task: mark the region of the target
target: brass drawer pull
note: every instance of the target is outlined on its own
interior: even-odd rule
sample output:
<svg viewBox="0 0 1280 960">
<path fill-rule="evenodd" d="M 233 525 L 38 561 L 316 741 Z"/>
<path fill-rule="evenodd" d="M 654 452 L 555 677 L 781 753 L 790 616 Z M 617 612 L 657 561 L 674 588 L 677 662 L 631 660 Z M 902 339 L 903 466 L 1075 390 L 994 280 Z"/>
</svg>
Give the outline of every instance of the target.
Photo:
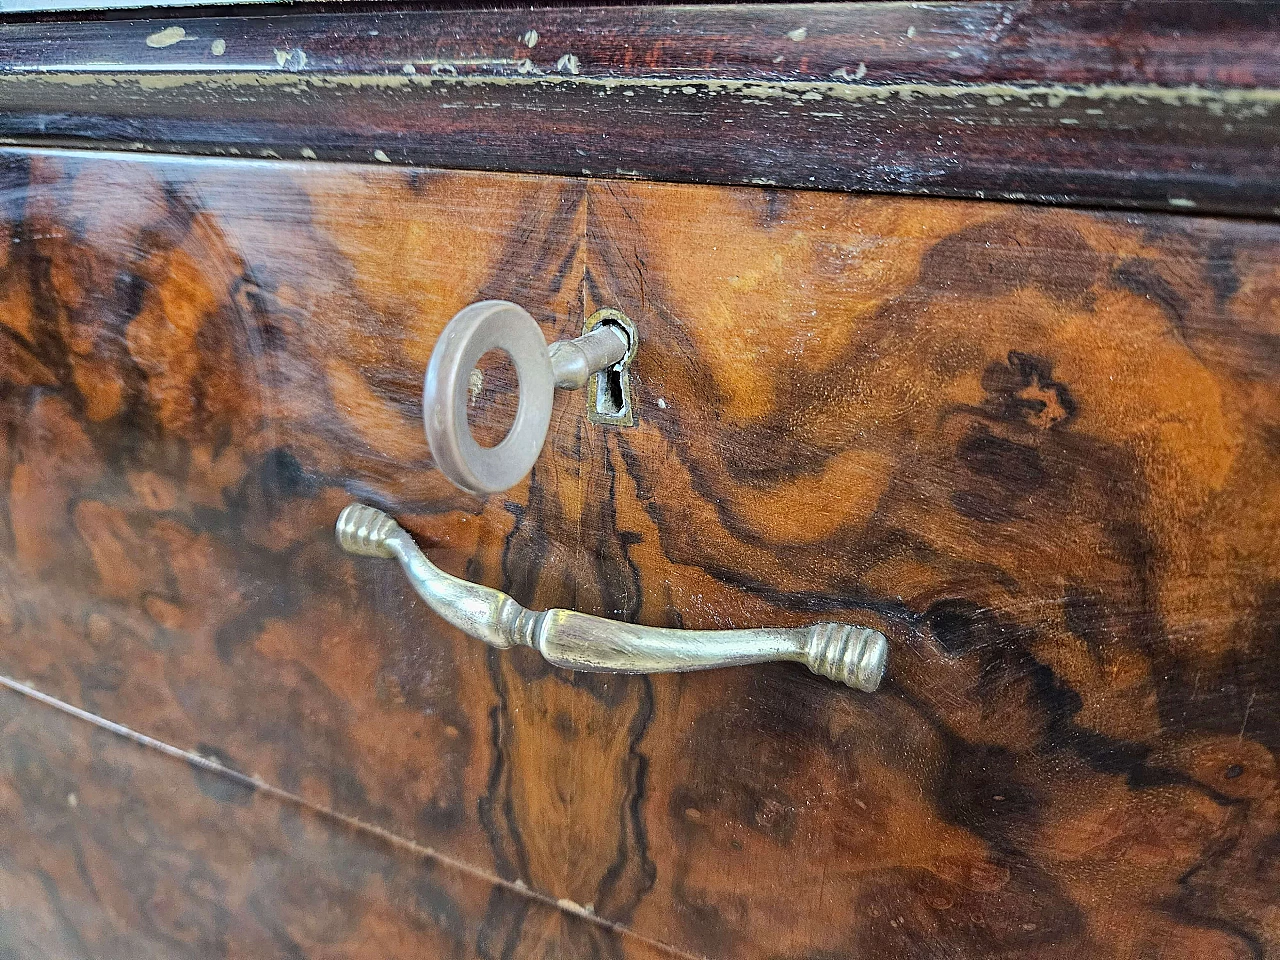
<svg viewBox="0 0 1280 960">
<path fill-rule="evenodd" d="M 353 504 L 341 511 L 336 527 L 338 543 L 349 554 L 397 559 L 415 590 L 438 615 L 467 634 L 501 650 L 518 645 L 534 648 L 553 664 L 567 669 L 594 672 L 637 673 L 685 671 L 784 660 L 802 662 L 813 672 L 866 692 L 875 691 L 883 675 L 887 653 L 886 637 L 873 629 L 837 623 L 819 623 L 808 627 L 717 630 L 689 630 L 640 626 L 561 609 L 532 612 L 501 591 L 453 577 L 432 564 L 411 537 L 389 515 L 367 505 Z"/>
<path fill-rule="evenodd" d="M 423 412 L 426 435 L 438 468 L 458 487 L 477 495 L 501 492 L 515 485 L 529 472 L 543 447 L 550 421 L 554 388 L 582 389 L 596 372 L 627 363 L 634 352 L 632 338 L 622 324 L 599 324 L 581 337 L 548 345 L 539 325 L 527 311 L 512 302 L 492 300 L 469 304 L 449 321 L 433 350 L 424 381 Z M 507 352 L 516 370 L 519 394 L 514 422 L 503 440 L 492 448 L 481 447 L 472 436 L 467 415 L 469 378 L 483 354 L 495 349 Z"/>
</svg>

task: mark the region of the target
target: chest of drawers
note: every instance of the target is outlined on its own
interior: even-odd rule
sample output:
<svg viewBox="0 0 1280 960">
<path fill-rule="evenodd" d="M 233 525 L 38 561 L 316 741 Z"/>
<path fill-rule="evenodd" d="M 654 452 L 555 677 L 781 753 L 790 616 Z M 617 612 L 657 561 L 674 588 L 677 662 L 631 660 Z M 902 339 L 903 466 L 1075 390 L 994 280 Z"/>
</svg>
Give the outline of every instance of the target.
<svg viewBox="0 0 1280 960">
<path fill-rule="evenodd" d="M 1191 24 L 1179 5 L 979 3 L 327 14 L 19 22 L 1 28 L 0 325 L 3 329 L 0 701 L 0 944 L 21 957 L 1266 957 L 1277 951 L 1280 559 L 1280 280 L 1273 8 L 1213 3 Z M 559 607 L 653 628 L 721 629 L 859 622 L 888 638 L 888 672 L 876 693 L 849 690 L 788 663 L 684 674 L 610 675 L 559 670 L 528 649 L 488 649 L 433 615 L 394 565 L 341 552 L 332 525 L 353 500 L 386 510 L 444 571 L 500 590 L 532 609 Z M 606 307 L 635 322 L 630 424 L 600 424 L 580 391 L 557 394 L 545 445 L 530 475 L 504 494 L 465 494 L 437 471 L 422 430 L 422 375 L 447 319 L 478 299 L 518 302 L 552 339 L 572 337 Z M 470 419 L 478 436 L 499 438 L 517 383 L 501 364 L 474 375 Z"/>
</svg>

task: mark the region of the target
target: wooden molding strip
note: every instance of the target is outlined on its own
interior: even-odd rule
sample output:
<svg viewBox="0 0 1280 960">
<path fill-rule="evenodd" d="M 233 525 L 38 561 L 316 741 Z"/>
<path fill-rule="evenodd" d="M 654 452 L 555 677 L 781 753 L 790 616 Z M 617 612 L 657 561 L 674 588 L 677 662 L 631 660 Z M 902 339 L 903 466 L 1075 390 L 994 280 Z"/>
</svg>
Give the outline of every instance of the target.
<svg viewBox="0 0 1280 960">
<path fill-rule="evenodd" d="M 1020 2 L 546 8 L 530 10 L 340 13 L 0 25 L 0 138 L 5 142 L 256 156 L 356 160 L 474 169 L 974 197 L 1274 216 L 1280 211 L 1280 4 L 1241 2 Z"/>
</svg>

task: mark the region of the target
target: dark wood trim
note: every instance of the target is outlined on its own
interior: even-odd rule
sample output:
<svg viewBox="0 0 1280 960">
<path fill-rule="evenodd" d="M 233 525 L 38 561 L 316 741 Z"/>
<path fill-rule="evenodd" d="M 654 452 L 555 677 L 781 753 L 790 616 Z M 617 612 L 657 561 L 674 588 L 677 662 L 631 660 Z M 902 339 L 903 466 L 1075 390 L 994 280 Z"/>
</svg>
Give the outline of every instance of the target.
<svg viewBox="0 0 1280 960">
<path fill-rule="evenodd" d="M 763 5 L 307 14 L 15 24 L 0 27 L 0 138 L 7 142 L 386 162 L 477 169 L 977 197 L 1275 216 L 1280 209 L 1280 56 L 1280 4 L 1247 2 L 1021 3 Z"/>
</svg>

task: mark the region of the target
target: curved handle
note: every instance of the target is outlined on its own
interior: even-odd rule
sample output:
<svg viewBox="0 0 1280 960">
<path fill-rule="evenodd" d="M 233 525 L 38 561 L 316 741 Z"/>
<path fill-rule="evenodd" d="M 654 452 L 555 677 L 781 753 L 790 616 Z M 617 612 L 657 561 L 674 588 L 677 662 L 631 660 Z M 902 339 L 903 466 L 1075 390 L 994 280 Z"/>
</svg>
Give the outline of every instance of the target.
<svg viewBox="0 0 1280 960">
<path fill-rule="evenodd" d="M 521 645 L 533 648 L 558 667 L 591 672 L 643 673 L 684 671 L 783 660 L 802 662 L 813 672 L 866 692 L 876 691 L 884 672 L 887 653 L 886 637 L 873 629 L 837 623 L 819 623 L 808 627 L 719 630 L 689 630 L 640 626 L 560 609 L 532 612 L 500 591 L 451 576 L 433 565 L 409 535 L 387 514 L 368 506 L 353 503 L 341 512 L 336 527 L 338 543 L 351 554 L 398 559 L 416 592 L 438 615 L 467 634 L 500 649 Z"/>
</svg>

